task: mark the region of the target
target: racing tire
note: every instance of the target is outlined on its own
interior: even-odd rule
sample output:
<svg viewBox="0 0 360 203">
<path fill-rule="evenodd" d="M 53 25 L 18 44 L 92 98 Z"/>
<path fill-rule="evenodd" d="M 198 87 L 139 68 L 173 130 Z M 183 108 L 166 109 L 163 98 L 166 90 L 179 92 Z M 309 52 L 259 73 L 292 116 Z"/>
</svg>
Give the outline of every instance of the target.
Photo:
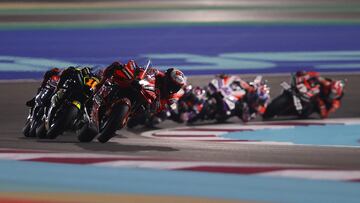
<svg viewBox="0 0 360 203">
<path fill-rule="evenodd" d="M 46 137 L 50 139 L 54 139 L 64 132 L 75 119 L 77 116 L 79 109 L 76 107 L 72 105 L 68 106 L 69 105 L 65 105 L 63 108 L 63 110 L 58 118 L 55 118 L 54 124 L 50 128 L 47 133 Z"/>
<path fill-rule="evenodd" d="M 125 126 L 120 124 L 126 120 L 124 119 L 127 119 L 130 109 L 130 108 L 127 104 L 119 103 L 113 106 L 112 110 L 107 122 L 106 122 L 105 126 L 100 129 L 100 134 L 98 138 L 97 138 L 99 142 L 104 143 L 105 143 L 111 139 L 115 134 L 116 130 L 120 129 L 119 128 Z"/>
<path fill-rule="evenodd" d="M 95 138 L 98 133 L 97 127 L 92 123 L 85 123 L 78 131 L 78 140 L 81 142 L 90 142 Z"/>
<path fill-rule="evenodd" d="M 24 127 L 23 126 L 22 132 L 25 137 L 31 137 L 30 132 L 31 125 L 31 121 L 29 120 L 27 120 Z"/>
<path fill-rule="evenodd" d="M 275 98 L 267 107 L 265 112 L 262 117 L 263 117 L 264 120 L 266 120 L 274 118 L 275 116 L 282 115 L 282 113 L 286 111 L 287 107 L 291 106 L 290 105 L 291 100 L 290 100 L 288 95 L 284 94 L 281 94 L 281 95 Z"/>
<path fill-rule="evenodd" d="M 38 127 L 37 125 L 35 132 L 36 130 L 36 137 L 40 139 L 45 139 L 46 137 L 46 131 L 45 124 L 43 121 Z"/>
<path fill-rule="evenodd" d="M 29 137 L 36 137 L 36 130 L 39 124 L 35 121 L 34 120 L 32 126 L 31 124 L 32 128 L 31 126 L 29 132 Z"/>
</svg>

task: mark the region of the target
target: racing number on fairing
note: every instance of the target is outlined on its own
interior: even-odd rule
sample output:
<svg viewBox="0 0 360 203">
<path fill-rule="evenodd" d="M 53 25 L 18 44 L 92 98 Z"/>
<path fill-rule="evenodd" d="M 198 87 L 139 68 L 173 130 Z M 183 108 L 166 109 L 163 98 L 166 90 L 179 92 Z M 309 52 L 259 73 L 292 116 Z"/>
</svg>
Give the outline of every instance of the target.
<svg viewBox="0 0 360 203">
<path fill-rule="evenodd" d="M 93 89 L 94 89 L 96 85 L 97 85 L 99 81 L 96 79 L 92 77 L 85 77 L 84 80 L 84 84 L 88 86 Z"/>
<path fill-rule="evenodd" d="M 303 107 L 302 106 L 301 101 L 297 96 L 293 95 L 294 104 L 297 111 L 300 112 L 301 112 Z"/>
</svg>

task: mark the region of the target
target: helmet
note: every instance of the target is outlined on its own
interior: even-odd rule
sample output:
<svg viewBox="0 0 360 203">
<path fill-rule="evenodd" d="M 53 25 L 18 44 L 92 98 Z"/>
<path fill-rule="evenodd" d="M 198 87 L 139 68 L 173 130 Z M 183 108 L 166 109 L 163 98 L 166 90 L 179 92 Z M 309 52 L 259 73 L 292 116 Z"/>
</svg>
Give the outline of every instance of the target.
<svg viewBox="0 0 360 203">
<path fill-rule="evenodd" d="M 179 91 L 186 83 L 186 78 L 184 74 L 179 69 L 173 68 L 169 68 L 166 72 L 165 74 L 166 76 L 167 87 L 169 91 L 169 93 L 175 93 Z"/>
<path fill-rule="evenodd" d="M 307 75 L 307 71 L 303 70 L 300 70 L 296 72 L 296 76 L 299 77 Z"/>
<path fill-rule="evenodd" d="M 103 69 L 98 69 L 95 74 L 96 77 L 100 79 L 103 77 L 104 71 Z"/>
<path fill-rule="evenodd" d="M 85 67 L 81 69 L 81 72 L 83 76 L 88 76 L 92 74 L 91 69 L 90 67 Z"/>
<path fill-rule="evenodd" d="M 343 94 L 344 89 L 345 85 L 345 81 L 341 80 L 337 80 L 339 81 L 334 81 L 331 85 L 331 91 L 329 95 L 329 98 L 332 99 L 336 99 L 341 98 L 341 97 Z"/>
<path fill-rule="evenodd" d="M 266 84 L 262 84 L 257 90 L 257 92 L 259 99 L 260 100 L 264 102 L 265 102 L 270 99 L 270 86 L 269 88 Z"/>
<path fill-rule="evenodd" d="M 55 75 L 57 75 L 61 72 L 59 68 L 53 67 L 55 68 L 50 69 L 50 72 L 54 74 Z"/>
<path fill-rule="evenodd" d="M 196 96 L 199 97 L 203 96 L 205 92 L 205 90 L 198 86 L 194 88 L 193 91 Z"/>
<path fill-rule="evenodd" d="M 44 80 L 45 78 L 47 79 L 51 79 L 49 78 L 57 80 L 58 79 L 55 77 L 59 77 L 60 73 L 61 72 L 59 68 L 53 68 L 45 72 L 44 76 Z"/>
</svg>

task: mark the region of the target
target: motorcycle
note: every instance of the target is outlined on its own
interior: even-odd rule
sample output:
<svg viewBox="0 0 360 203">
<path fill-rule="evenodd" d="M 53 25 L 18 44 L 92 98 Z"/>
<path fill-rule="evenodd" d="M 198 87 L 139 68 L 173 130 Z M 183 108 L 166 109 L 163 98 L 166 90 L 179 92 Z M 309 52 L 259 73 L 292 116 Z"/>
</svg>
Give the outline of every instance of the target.
<svg viewBox="0 0 360 203">
<path fill-rule="evenodd" d="M 269 103 L 270 99 L 270 88 L 267 86 L 266 81 L 262 81 L 262 76 L 257 76 L 253 81 L 249 83 L 253 90 L 251 91 L 247 91 L 245 95 L 238 101 L 237 106 L 238 110 L 237 111 L 237 115 L 243 122 L 247 122 L 255 118 L 257 114 L 261 114 L 262 115 L 265 111 Z"/>
<path fill-rule="evenodd" d="M 262 114 L 269 102 L 270 96 L 270 88 L 267 86 L 265 81 L 263 81 L 262 76 L 258 76 L 251 82 L 246 82 L 238 78 L 232 76 L 230 77 L 226 76 L 224 77 L 220 77 L 212 80 L 207 89 L 209 97 L 204 106 L 204 112 L 210 112 L 210 114 L 206 113 L 210 118 L 214 118 L 219 122 L 223 122 L 231 117 L 236 116 L 240 118 L 243 122 L 247 122 L 252 119 L 255 118 L 258 113 Z M 215 112 L 210 111 L 213 107 L 217 108 Z M 250 87 L 245 89 L 245 85 Z"/>
<path fill-rule="evenodd" d="M 236 81 L 237 78 L 233 76 L 219 76 L 212 80 L 207 87 L 208 99 L 205 105 L 207 110 L 215 107 L 216 111 L 210 116 L 210 118 L 214 117 L 218 122 L 223 122 L 230 118 L 238 113 L 236 108 L 239 100 L 246 94 L 245 90 L 241 88 Z"/>
<path fill-rule="evenodd" d="M 43 119 L 43 124 L 38 128 L 36 132 L 39 137 L 45 137 L 50 139 L 54 139 L 60 135 L 64 132 L 68 130 L 73 131 L 77 131 L 89 120 L 89 116 L 87 108 L 85 103 L 90 97 L 95 86 L 96 86 L 97 82 L 94 78 L 84 78 L 84 85 L 79 82 L 72 79 L 68 79 L 64 84 L 62 88 L 52 98 L 55 99 L 60 97 L 62 101 L 55 102 L 60 106 L 55 106 L 54 101 L 50 108 L 58 108 L 53 115 L 47 114 Z"/>
<path fill-rule="evenodd" d="M 41 125 L 43 116 L 45 115 L 51 103 L 51 100 L 50 102 L 52 96 L 55 92 L 57 83 L 59 79 L 58 77 L 52 77 L 54 78 L 50 78 L 46 85 L 38 92 L 34 99 L 34 105 L 30 108 L 26 123 L 23 129 L 23 133 L 25 137 L 36 137 L 36 129 Z"/>
<path fill-rule="evenodd" d="M 307 118 L 314 112 L 316 112 L 316 107 L 315 103 L 318 95 L 314 95 L 310 98 L 306 96 L 307 89 L 304 84 L 296 84 L 296 76 L 292 75 L 290 84 L 283 82 L 279 85 L 281 85 L 283 89 L 282 93 L 272 101 L 268 106 L 264 114 L 263 115 L 263 119 L 267 120 L 273 118 L 277 116 L 296 116 L 300 118 Z"/>
<path fill-rule="evenodd" d="M 129 81 L 130 85 L 124 86 L 123 81 L 124 78 L 119 79 L 111 78 L 106 81 L 93 97 L 93 110 L 91 114 L 89 127 L 93 129 L 91 133 L 82 133 L 78 135 L 78 140 L 81 142 L 89 142 L 93 140 L 99 132 L 98 138 L 99 142 L 105 143 L 115 135 L 116 130 L 123 128 L 127 123 L 130 118 L 136 116 L 138 113 L 146 111 L 156 98 L 155 89 L 154 84 L 149 81 L 153 78 L 147 72 L 150 64 L 149 62 L 146 68 L 142 73 L 136 73 L 136 69 L 128 67 L 127 71 L 132 71 L 126 76 L 132 76 L 125 79 Z"/>
<path fill-rule="evenodd" d="M 172 109 L 172 114 L 173 120 L 181 123 L 186 122 L 189 124 L 191 124 L 199 120 L 210 120 L 215 117 L 210 115 L 215 115 L 215 108 L 208 109 L 208 103 L 207 105 L 208 100 L 206 90 L 200 87 L 193 88 L 192 85 L 189 85 L 184 88 L 184 94 L 180 98 L 177 103 L 176 108 Z"/>
</svg>

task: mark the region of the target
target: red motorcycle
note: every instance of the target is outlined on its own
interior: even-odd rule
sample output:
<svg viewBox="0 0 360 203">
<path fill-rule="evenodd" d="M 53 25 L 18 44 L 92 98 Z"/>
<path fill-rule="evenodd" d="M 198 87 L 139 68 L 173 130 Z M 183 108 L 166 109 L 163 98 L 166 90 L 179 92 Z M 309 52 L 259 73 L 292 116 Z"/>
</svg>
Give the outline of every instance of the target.
<svg viewBox="0 0 360 203">
<path fill-rule="evenodd" d="M 124 70 L 116 70 L 113 76 L 106 81 L 93 97 L 93 104 L 90 122 L 84 126 L 78 136 L 79 141 L 84 142 L 91 142 L 99 132 L 98 141 L 104 143 L 114 136 L 116 131 L 126 126 L 127 122 L 131 116 L 135 116 L 138 112 L 142 112 L 150 106 L 154 101 L 156 99 L 154 77 L 148 71 L 149 62 L 146 69 L 135 68 L 128 64 L 124 67 Z"/>
</svg>

